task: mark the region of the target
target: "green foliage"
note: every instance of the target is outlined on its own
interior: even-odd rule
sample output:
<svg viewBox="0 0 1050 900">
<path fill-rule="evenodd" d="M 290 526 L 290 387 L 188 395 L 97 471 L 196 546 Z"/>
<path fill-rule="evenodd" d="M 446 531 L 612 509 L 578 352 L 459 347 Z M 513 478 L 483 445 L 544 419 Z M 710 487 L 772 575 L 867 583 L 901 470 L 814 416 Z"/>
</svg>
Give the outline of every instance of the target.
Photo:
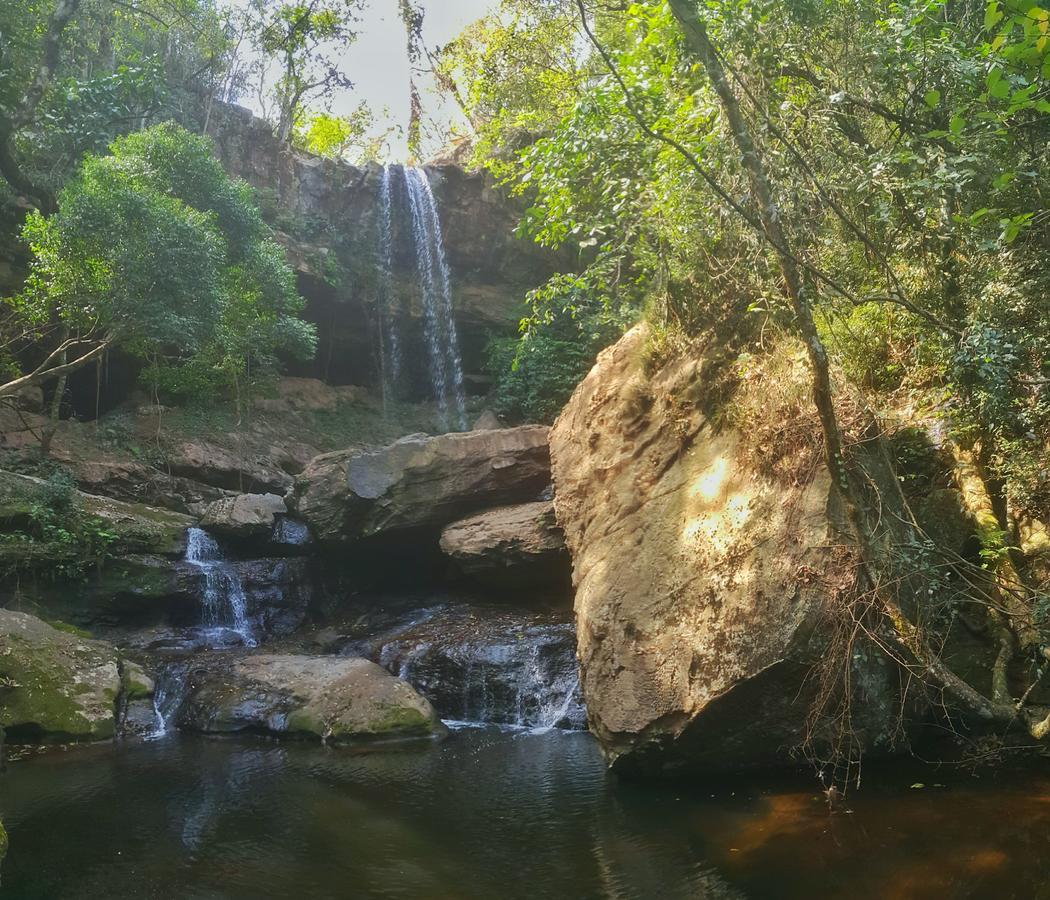
<svg viewBox="0 0 1050 900">
<path fill-rule="evenodd" d="M 527 298 L 532 314 L 521 322 L 521 336 L 518 340 L 496 339 L 489 344 L 488 369 L 496 378 L 493 400 L 496 411 L 514 421 L 552 422 L 579 382 L 593 364 L 599 351 L 617 339 L 637 312 L 626 301 L 618 301 L 594 279 L 568 275 L 556 275 L 545 285 L 531 292 Z"/>
<path fill-rule="evenodd" d="M 1045 263 L 1050 225 L 1044 206 L 1050 187 L 1050 40 L 1047 9 L 1030 0 L 870 2 L 744 0 L 699 5 L 706 29 L 729 73 L 734 94 L 758 144 L 781 226 L 804 262 L 812 304 L 834 363 L 853 384 L 892 403 L 939 410 L 950 435 L 965 443 L 981 442 L 1015 507 L 1050 516 L 1045 447 L 1050 446 L 1050 282 Z M 469 31 L 447 53 L 450 78 L 485 114 L 479 153 L 528 203 L 521 232 L 548 246 L 578 246 L 583 261 L 618 259 L 624 280 L 645 286 L 648 314 L 658 327 L 679 327 L 690 340 L 734 341 L 753 351 L 769 332 L 794 329 L 775 251 L 755 228 L 756 202 L 719 100 L 666 3 L 588 4 L 588 24 L 605 54 L 572 43 L 574 77 L 560 87 L 557 101 L 543 94 L 549 78 L 536 72 L 551 36 L 523 27 L 509 33 L 498 19 Z M 535 4 L 522 0 L 508 21 L 538 22 Z M 551 17 L 570 14 L 574 4 L 543 4 Z M 515 116 L 532 132 L 523 145 L 512 124 Z M 491 101 L 512 111 L 506 122 Z"/>
<path fill-rule="evenodd" d="M 562 115 L 569 111 L 579 92 L 582 75 L 577 63 L 575 13 L 565 5 L 534 0 L 502 0 L 497 10 L 473 24 L 438 52 L 435 73 L 440 88 L 455 99 L 472 125 L 475 161 L 488 166 L 500 177 L 511 175 L 514 168 L 506 152 L 528 143 L 555 127 Z"/>
<path fill-rule="evenodd" d="M 112 144 L 109 155 L 88 157 L 75 178 L 59 194 L 59 212 L 47 219 L 36 211 L 28 217 L 22 233 L 33 254 L 31 274 L 22 293 L 9 302 L 23 323 L 44 327 L 59 319 L 67 333 L 81 339 L 117 342 L 150 361 L 148 374 L 154 387 L 175 394 L 200 394 L 267 377 L 277 371 L 280 355 L 309 359 L 316 341 L 313 328 L 297 317 L 303 305 L 280 247 L 270 238 L 246 184 L 228 179 L 206 141 L 169 122 L 119 139 Z"/>
<path fill-rule="evenodd" d="M 0 535 L 0 569 L 5 575 L 17 572 L 36 572 L 53 580 L 77 578 L 93 567 L 99 566 L 110 556 L 119 537 L 104 520 L 85 514 L 76 502 L 76 484 L 68 470 L 56 469 L 35 488 L 5 485 L 0 498 L 0 519 L 6 519 L 5 528 Z"/>
<path fill-rule="evenodd" d="M 115 137 L 161 119 L 186 115 L 229 63 L 231 50 L 214 0 L 138 0 L 133 4 L 83 2 L 62 34 L 57 68 L 28 124 L 13 135 L 12 152 L 32 181 L 57 192 L 85 153 L 102 151 Z M 3 63 L 0 67 L 0 124 L 13 120 L 19 112 L 28 87 L 38 75 L 42 56 L 42 39 L 49 18 L 56 6 L 55 0 L 0 0 L 0 32 L 3 36 Z"/>
<path fill-rule="evenodd" d="M 307 101 L 327 100 L 338 87 L 350 88 L 351 84 L 339 67 L 339 57 L 357 37 L 352 27 L 362 5 L 361 0 L 290 0 L 274 4 L 258 2 L 249 3 L 251 36 L 262 58 L 262 78 L 265 85 L 271 62 L 275 63 L 271 90 L 276 109 L 274 117 L 279 138 L 291 143 L 295 121 L 303 116 Z"/>
<path fill-rule="evenodd" d="M 340 116 L 325 112 L 310 113 L 305 111 L 300 113 L 294 124 L 291 144 L 299 149 L 328 159 L 341 159 L 356 165 L 362 165 L 379 160 L 392 133 L 396 130 L 393 125 L 376 133 L 376 116 L 366 102 L 361 101 L 348 116 Z"/>
</svg>

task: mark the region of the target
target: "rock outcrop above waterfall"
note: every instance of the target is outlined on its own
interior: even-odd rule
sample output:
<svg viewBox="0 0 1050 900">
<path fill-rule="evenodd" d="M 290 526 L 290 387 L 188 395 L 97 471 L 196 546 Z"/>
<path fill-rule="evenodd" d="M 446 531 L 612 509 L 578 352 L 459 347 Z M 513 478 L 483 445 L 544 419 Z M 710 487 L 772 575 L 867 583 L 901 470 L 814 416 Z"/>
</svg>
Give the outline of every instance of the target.
<svg viewBox="0 0 1050 900">
<path fill-rule="evenodd" d="M 224 536 L 241 540 L 268 540 L 272 534 L 278 516 L 282 516 L 288 511 L 283 497 L 275 494 L 240 494 L 221 499 L 208 506 L 201 518 L 201 527 Z"/>
<path fill-rule="evenodd" d="M 31 615 L 0 608 L 0 728 L 11 743 L 96 741 L 113 737 L 117 729 L 121 697 L 141 696 L 153 689 L 148 677 L 136 666 L 125 663 L 117 649 L 108 643 L 91 639 L 73 630 L 61 630 Z"/>
<path fill-rule="evenodd" d="M 557 516 L 572 555 L 581 678 L 590 723 L 611 762 L 624 770 L 669 771 L 683 767 L 722 769 L 783 763 L 804 738 L 813 691 L 812 668 L 827 646 L 822 624 L 836 590 L 848 583 L 830 538 L 834 511 L 827 472 L 820 467 L 794 484 L 772 481 L 750 469 L 740 435 L 732 426 L 719 427 L 702 412 L 705 373 L 702 360 L 679 360 L 654 373 L 642 370 L 648 333 L 640 325 L 602 354 L 551 430 L 551 449 Z M 853 725 L 860 746 L 883 747 L 896 724 L 895 676 L 880 657 L 859 643 L 855 647 Z"/>
<path fill-rule="evenodd" d="M 454 522 L 443 529 L 440 540 L 441 550 L 455 562 L 463 573 L 486 585 L 508 588 L 531 588 L 540 584 L 557 582 L 568 574 L 569 562 L 562 532 L 556 523 L 553 503 L 549 500 L 500 507 Z"/>
<path fill-rule="evenodd" d="M 376 452 L 347 451 L 322 455 L 311 462 L 298 478 L 290 505 L 318 539 L 329 542 L 345 542 L 371 536 L 422 529 L 438 529 L 473 512 L 499 505 L 534 500 L 549 482 L 548 429 L 544 426 L 522 426 L 517 428 L 438 435 L 412 434 Z"/>
<path fill-rule="evenodd" d="M 334 742 L 362 739 L 399 739 L 441 736 L 445 731 L 429 702 L 406 683 L 391 675 L 380 666 L 365 659 L 326 656 L 256 655 L 227 661 L 193 673 L 191 687 L 178 713 L 179 727 L 214 734 L 252 732 L 310 738 Z"/>
</svg>

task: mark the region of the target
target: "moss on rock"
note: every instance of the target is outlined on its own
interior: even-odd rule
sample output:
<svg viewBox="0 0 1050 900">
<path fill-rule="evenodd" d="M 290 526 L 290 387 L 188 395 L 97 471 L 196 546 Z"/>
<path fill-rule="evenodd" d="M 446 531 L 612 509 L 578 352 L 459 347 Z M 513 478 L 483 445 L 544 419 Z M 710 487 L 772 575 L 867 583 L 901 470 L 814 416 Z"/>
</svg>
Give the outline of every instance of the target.
<svg viewBox="0 0 1050 900">
<path fill-rule="evenodd" d="M 112 737 L 116 730 L 116 704 L 122 688 L 119 653 L 111 645 L 59 630 L 32 616 L 8 610 L 0 610 L 0 725 L 7 731 L 7 739 L 14 742 L 94 741 Z"/>
<path fill-rule="evenodd" d="M 368 660 L 334 657 L 258 655 L 243 658 L 204 674 L 185 705 L 182 726 L 205 732 L 261 731 L 336 742 L 367 739 L 398 739 L 440 736 L 445 730 L 430 704 L 409 685 Z"/>
</svg>

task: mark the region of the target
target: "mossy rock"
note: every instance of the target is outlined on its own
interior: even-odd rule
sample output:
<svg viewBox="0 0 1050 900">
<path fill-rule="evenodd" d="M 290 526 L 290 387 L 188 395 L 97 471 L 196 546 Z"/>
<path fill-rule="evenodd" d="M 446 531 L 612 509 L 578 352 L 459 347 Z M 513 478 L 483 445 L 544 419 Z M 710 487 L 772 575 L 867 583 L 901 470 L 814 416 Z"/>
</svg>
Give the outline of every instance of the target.
<svg viewBox="0 0 1050 900">
<path fill-rule="evenodd" d="M 71 497 L 72 504 L 69 514 L 69 525 L 78 524 L 82 530 L 91 527 L 103 528 L 113 536 L 113 551 L 123 553 L 152 553 L 174 557 L 182 554 L 186 529 L 194 523 L 192 517 L 138 503 L 129 503 L 73 490 Z M 35 507 L 47 503 L 49 488 L 47 482 L 36 477 L 0 470 L 0 521 L 9 532 L 20 522 L 28 523 Z"/>
<path fill-rule="evenodd" d="M 261 732 L 333 742 L 441 737 L 446 731 L 429 702 L 406 683 L 369 660 L 328 656 L 258 655 L 239 659 L 195 676 L 196 688 L 183 707 L 179 726 L 208 733 Z"/>
<path fill-rule="evenodd" d="M 109 644 L 59 630 L 28 614 L 0 609 L 0 726 L 5 729 L 8 742 L 21 743 L 91 741 L 111 738 L 117 729 L 116 707 L 121 691 L 121 662 L 118 651 Z"/>
<path fill-rule="evenodd" d="M 121 671 L 121 681 L 126 701 L 131 701 L 152 698 L 155 688 L 155 683 L 142 667 L 136 663 L 124 660 Z"/>
</svg>

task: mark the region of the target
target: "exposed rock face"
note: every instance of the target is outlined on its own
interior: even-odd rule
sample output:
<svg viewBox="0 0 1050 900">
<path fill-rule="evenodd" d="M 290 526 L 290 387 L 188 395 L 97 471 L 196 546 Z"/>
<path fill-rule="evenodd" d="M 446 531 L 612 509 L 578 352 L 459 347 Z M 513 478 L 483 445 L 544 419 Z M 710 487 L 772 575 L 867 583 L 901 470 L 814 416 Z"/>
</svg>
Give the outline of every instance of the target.
<svg viewBox="0 0 1050 900">
<path fill-rule="evenodd" d="M 410 435 L 376 452 L 347 451 L 319 456 L 299 475 L 291 505 L 319 539 L 327 541 L 349 541 L 373 535 L 423 528 L 436 529 L 477 510 L 501 504 L 533 500 L 549 482 L 549 458 L 546 426 L 524 426 L 512 429 L 445 434 L 440 436 Z"/>
<path fill-rule="evenodd" d="M 272 456 L 259 454 L 250 457 L 240 456 L 207 441 L 195 440 L 185 442 L 173 448 L 169 454 L 168 465 L 174 474 L 223 489 L 235 491 L 270 492 L 283 495 L 291 488 L 294 479 L 276 463 Z"/>
<path fill-rule="evenodd" d="M 201 519 L 201 526 L 224 536 L 245 540 L 269 539 L 274 529 L 276 518 L 287 513 L 285 499 L 275 494 L 240 494 L 235 496 L 222 499 L 208 506 Z"/>
<path fill-rule="evenodd" d="M 464 573 L 486 584 L 510 588 L 532 587 L 540 583 L 556 581 L 568 572 L 569 562 L 562 534 L 555 521 L 554 508 L 551 500 L 496 508 L 450 524 L 441 532 L 440 545 L 443 552 L 455 561 Z"/>
<path fill-rule="evenodd" d="M 8 741 L 20 743 L 90 741 L 110 738 L 116 733 L 118 699 L 127 686 L 122 681 L 123 662 L 117 650 L 109 644 L 57 629 L 30 614 L 0 609 L 0 724 Z M 128 669 L 130 683 L 137 695 L 152 690 L 145 675 L 135 666 Z"/>
<path fill-rule="evenodd" d="M 445 732 L 430 703 L 407 684 L 368 660 L 333 657 L 260 655 L 237 659 L 222 668 L 195 673 L 195 683 L 177 715 L 180 727 L 209 733 L 260 732 L 340 742 L 355 739 L 393 739 L 431 737 Z"/>
<path fill-rule="evenodd" d="M 830 537 L 830 481 L 823 468 L 799 486 L 766 481 L 741 461 L 740 436 L 730 428 L 717 429 L 688 398 L 704 385 L 699 361 L 672 363 L 654 375 L 642 375 L 646 331 L 639 326 L 602 354 L 553 427 L 551 441 L 557 515 L 573 559 L 579 658 L 590 724 L 611 762 L 623 769 L 666 771 L 679 767 L 734 768 L 782 763 L 803 738 L 812 690 L 806 678 L 827 644 L 818 626 L 842 574 L 836 567 Z M 854 725 L 861 743 L 869 748 L 886 744 L 895 723 L 893 681 L 880 658 L 858 645 L 855 660 Z"/>
<path fill-rule="evenodd" d="M 265 412 L 287 413 L 291 412 L 314 411 L 332 412 L 337 411 L 341 404 L 352 403 L 364 404 L 371 401 L 367 389 L 352 385 L 332 386 L 319 379 L 295 377 L 283 377 L 277 381 L 274 396 L 259 396 L 254 398 L 253 404 L 256 408 Z"/>
<path fill-rule="evenodd" d="M 372 164 L 362 168 L 291 151 L 274 138 L 268 125 L 238 107 L 220 105 L 214 109 L 208 131 L 226 168 L 259 190 L 262 210 L 276 228 L 290 264 L 299 272 L 299 288 L 308 301 L 306 316 L 323 325 L 319 359 L 334 382 L 367 384 L 375 382 L 370 326 L 374 319 L 374 279 L 355 279 L 352 290 L 345 279 L 376 251 L 380 166 Z M 426 166 L 426 172 L 437 201 L 449 264 L 452 270 L 453 303 L 467 378 L 482 371 L 485 345 L 493 332 L 513 335 L 522 314 L 524 293 L 544 282 L 555 270 L 571 268 L 571 261 L 514 235 L 521 208 L 483 172 L 470 173 L 455 165 Z M 414 299 L 402 324 L 406 366 L 411 370 L 425 355 L 421 307 Z M 395 234 L 391 250 L 395 281 L 415 281 L 414 263 L 408 234 Z M 395 226 L 405 209 L 399 182 L 394 185 Z M 420 366 L 415 377 L 425 379 L 425 370 Z"/>
</svg>

